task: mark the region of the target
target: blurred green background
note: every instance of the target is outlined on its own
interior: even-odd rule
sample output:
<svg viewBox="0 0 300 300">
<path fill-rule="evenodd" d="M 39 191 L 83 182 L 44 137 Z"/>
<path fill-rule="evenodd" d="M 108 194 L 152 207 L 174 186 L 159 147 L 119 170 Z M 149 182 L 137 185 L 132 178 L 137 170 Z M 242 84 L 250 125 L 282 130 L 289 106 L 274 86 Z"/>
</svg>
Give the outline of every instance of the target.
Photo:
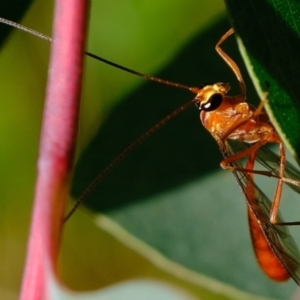
<svg viewBox="0 0 300 300">
<path fill-rule="evenodd" d="M 219 171 L 219 163 L 222 158 L 216 143 L 201 126 L 197 109 L 192 107 L 163 128 L 142 145 L 96 188 L 85 203 L 95 212 L 100 212 L 110 217 L 131 233 L 171 259 L 190 269 L 252 294 L 281 299 L 289 299 L 296 287 L 296 283 L 277 284 L 266 278 L 256 263 L 251 244 L 247 221 L 245 201 L 230 172 Z M 88 50 L 105 58 L 138 71 L 186 84 L 196 86 L 209 82 L 229 82 L 232 86 L 232 95 L 239 93 L 235 77 L 214 50 L 216 42 L 230 27 L 222 1 L 140 1 L 134 0 L 109 2 L 97 0 L 92 3 Z M 14 300 L 20 286 L 33 199 L 36 164 L 50 43 L 16 30 L 5 43 L 0 55 L 1 131 L 1 181 L 2 193 L 0 227 L 1 232 L 0 255 L 0 285 L 5 292 L 11 293 Z M 76 198 L 93 178 L 124 148 L 147 129 L 163 117 L 193 97 L 188 92 L 149 82 L 87 58 L 78 147 L 78 164 L 75 170 L 71 197 Z M 146 277 L 162 279 L 187 289 L 199 298 L 208 299 L 242 299 L 241 294 L 229 287 L 221 287 L 213 281 L 207 282 L 198 278 L 197 284 L 171 270 L 166 271 L 152 264 L 140 254 L 137 244 L 128 238 L 129 246 L 115 239 L 104 218 L 97 229 L 91 219 L 79 212 L 67 223 L 61 260 L 64 281 L 75 289 L 100 288 L 129 278 Z M 52 2 L 36 0 L 23 20 L 23 24 L 51 36 Z M 234 37 L 223 46 L 242 67 Z M 259 101 L 246 75 L 250 102 Z M 125 240 L 127 235 L 118 230 Z"/>
</svg>

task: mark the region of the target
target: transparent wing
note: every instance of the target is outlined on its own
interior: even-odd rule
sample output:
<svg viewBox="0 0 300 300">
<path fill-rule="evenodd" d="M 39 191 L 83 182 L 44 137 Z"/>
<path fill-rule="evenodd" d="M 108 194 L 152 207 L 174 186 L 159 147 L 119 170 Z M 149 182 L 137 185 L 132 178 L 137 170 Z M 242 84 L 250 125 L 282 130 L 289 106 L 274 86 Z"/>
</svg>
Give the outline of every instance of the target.
<svg viewBox="0 0 300 300">
<path fill-rule="evenodd" d="M 271 150 L 265 146 L 259 149 L 258 151 L 256 160 L 264 167 L 275 175 L 279 175 L 279 169 L 280 159 L 279 155 L 275 153 Z M 300 171 L 288 162 L 286 162 L 285 171 L 285 177 L 295 180 L 300 181 Z M 232 153 L 237 153 L 250 147 L 245 143 L 234 140 L 228 140 Z M 300 186 L 296 186 L 292 184 L 286 184 L 296 192 L 300 194 Z"/>
<path fill-rule="evenodd" d="M 300 285 L 300 253 L 296 244 L 289 231 L 287 226 L 277 225 L 272 224 L 269 219 L 272 202 L 269 199 L 259 188 L 247 174 L 239 171 L 232 172 L 233 173 L 242 191 L 246 198 L 248 206 L 254 214 L 270 246 L 277 257 L 298 285 Z M 277 173 L 279 162 L 279 156 L 266 148 L 262 148 L 258 154 L 258 161 L 269 170 L 275 174 L 279 174 Z M 232 155 L 244 149 L 248 146 L 238 141 L 229 141 L 221 150 L 224 156 L 227 157 Z M 286 175 L 291 178 L 299 180 L 300 176 L 299 171 L 290 164 L 288 164 Z M 238 162 L 234 162 L 232 165 L 240 168 L 241 166 Z M 294 189 L 292 185 L 289 186 L 297 192 L 300 192 L 299 188 Z M 280 222 L 284 222 L 279 214 L 278 221 Z M 251 191 L 255 191 L 254 195 Z M 251 195 L 249 192 L 250 189 Z"/>
</svg>

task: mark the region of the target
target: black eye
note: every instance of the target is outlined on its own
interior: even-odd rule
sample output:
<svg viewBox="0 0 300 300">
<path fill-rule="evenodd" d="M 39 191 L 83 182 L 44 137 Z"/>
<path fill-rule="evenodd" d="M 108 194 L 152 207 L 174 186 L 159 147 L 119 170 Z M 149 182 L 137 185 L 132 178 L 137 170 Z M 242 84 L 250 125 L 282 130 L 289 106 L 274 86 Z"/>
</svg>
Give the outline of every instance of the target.
<svg viewBox="0 0 300 300">
<path fill-rule="evenodd" d="M 205 111 L 207 112 L 216 110 L 221 104 L 223 100 L 223 98 L 222 94 L 218 93 L 214 94 L 213 94 L 206 103 L 203 103 L 200 108 L 200 109 Z"/>
</svg>

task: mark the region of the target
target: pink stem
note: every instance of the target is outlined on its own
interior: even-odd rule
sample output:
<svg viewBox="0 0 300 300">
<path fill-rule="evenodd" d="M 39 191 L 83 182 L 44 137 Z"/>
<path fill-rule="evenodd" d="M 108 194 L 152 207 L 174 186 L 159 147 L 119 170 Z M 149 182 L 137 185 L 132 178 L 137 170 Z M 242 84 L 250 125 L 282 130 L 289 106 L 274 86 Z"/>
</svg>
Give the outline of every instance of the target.
<svg viewBox="0 0 300 300">
<path fill-rule="evenodd" d="M 73 161 L 76 138 L 77 133 L 83 62 L 83 54 L 85 43 L 87 16 L 89 5 L 88 1 L 82 0 L 56 0 L 54 32 L 52 48 L 45 108 L 41 137 L 35 200 L 31 229 L 21 295 L 21 299 L 49 299 L 49 280 L 56 272 L 56 266 L 62 230 L 63 218 L 68 197 L 68 187 Z"/>
</svg>

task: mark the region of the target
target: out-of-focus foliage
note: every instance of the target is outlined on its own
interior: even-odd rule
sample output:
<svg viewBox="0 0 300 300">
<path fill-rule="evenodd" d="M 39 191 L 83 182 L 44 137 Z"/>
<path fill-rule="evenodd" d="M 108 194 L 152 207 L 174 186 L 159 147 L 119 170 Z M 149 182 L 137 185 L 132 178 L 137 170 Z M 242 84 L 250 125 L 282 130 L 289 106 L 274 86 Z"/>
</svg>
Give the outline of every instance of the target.
<svg viewBox="0 0 300 300">
<path fill-rule="evenodd" d="M 245 202 L 230 173 L 212 173 L 204 179 L 200 177 L 218 168 L 221 155 L 213 140 L 199 123 L 198 111 L 191 108 L 143 145 L 108 177 L 88 200 L 89 207 L 98 212 L 104 212 L 126 229 L 167 257 L 186 267 L 250 293 L 286 299 L 291 295 L 295 286 L 293 282 L 281 285 L 272 282 L 262 274 L 253 255 L 247 225 Z M 119 4 L 96 0 L 92 5 L 88 50 L 113 61 L 145 73 L 153 74 L 164 68 L 158 76 L 190 85 L 200 85 L 206 82 L 231 82 L 233 95 L 239 93 L 235 77 L 214 51 L 214 46 L 220 37 L 231 25 L 226 21 L 223 1 L 118 1 Z M 22 273 L 34 186 L 39 137 L 45 88 L 49 43 L 15 30 L 0 53 L 1 135 L 0 161 L 3 174 L 0 179 L 2 188 L 0 228 L 1 233 L 0 252 L 0 286 L 5 290 L 18 292 Z M 78 194 L 99 171 L 119 152 L 149 127 L 193 96 L 183 91 L 150 83 L 132 92 L 143 80 L 87 58 L 79 149 L 89 146 L 80 160 L 73 185 L 73 196 Z M 64 279 L 74 289 L 102 288 L 131 278 L 144 277 L 166 281 L 186 290 L 196 297 L 207 299 L 254 299 L 216 281 L 197 275 L 189 277 L 190 271 L 166 264 L 165 259 L 155 260 L 157 254 L 147 247 L 141 248 L 139 243 L 105 218 L 99 218 L 97 228 L 80 214 L 75 214 L 66 227 L 61 261 Z M 51 36 L 52 1 L 36 1 L 22 23 Z M 242 66 L 233 37 L 223 47 Z M 249 99 L 257 100 L 248 77 Z"/>
</svg>

